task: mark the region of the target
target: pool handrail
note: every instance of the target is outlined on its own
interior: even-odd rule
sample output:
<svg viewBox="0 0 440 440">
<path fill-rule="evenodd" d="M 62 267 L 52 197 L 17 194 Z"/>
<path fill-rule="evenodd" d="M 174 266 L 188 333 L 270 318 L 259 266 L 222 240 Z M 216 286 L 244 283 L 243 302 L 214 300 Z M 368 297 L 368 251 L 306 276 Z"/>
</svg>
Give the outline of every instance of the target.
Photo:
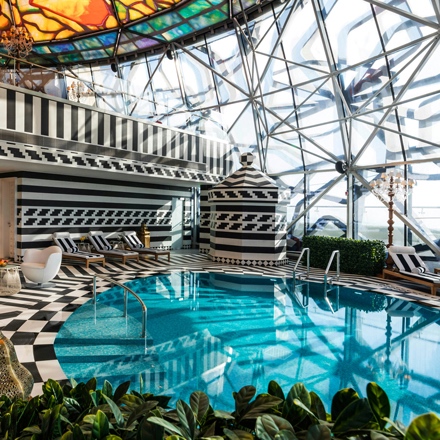
<svg viewBox="0 0 440 440">
<path fill-rule="evenodd" d="M 301 261 L 304 254 L 305 252 L 306 254 L 306 278 L 309 278 L 310 270 L 310 249 L 308 248 L 303 248 L 301 252 L 293 269 L 294 278 L 296 278 L 296 271 L 298 266 Z M 304 273 L 302 272 L 298 273 L 299 278 Z"/>
<path fill-rule="evenodd" d="M 325 281 L 330 281 L 334 278 L 333 277 L 327 278 L 329 271 L 335 255 L 337 256 L 336 267 L 336 274 L 335 276 L 337 280 L 339 280 L 340 274 L 340 254 L 339 250 L 334 250 L 332 253 L 325 271 L 324 277 Z"/>
<path fill-rule="evenodd" d="M 147 308 L 145 304 L 139 296 L 132 290 L 123 284 L 109 277 L 99 274 L 94 274 L 93 279 L 93 301 L 96 311 L 96 298 L 97 294 L 96 287 L 96 278 L 99 278 L 121 287 L 124 291 L 124 313 L 123 317 L 125 318 L 127 317 L 128 301 L 128 297 L 127 292 L 133 295 L 135 299 L 139 302 L 142 308 L 142 338 L 145 338 L 147 333 Z"/>
</svg>

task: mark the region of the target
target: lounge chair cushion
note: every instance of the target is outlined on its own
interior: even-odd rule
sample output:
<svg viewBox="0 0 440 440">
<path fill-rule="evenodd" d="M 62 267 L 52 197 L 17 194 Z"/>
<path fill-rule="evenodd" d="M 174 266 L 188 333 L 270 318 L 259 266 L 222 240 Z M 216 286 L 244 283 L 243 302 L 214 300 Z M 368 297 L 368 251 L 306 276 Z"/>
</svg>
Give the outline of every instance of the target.
<svg viewBox="0 0 440 440">
<path fill-rule="evenodd" d="M 59 246 L 64 253 L 77 253 L 79 250 L 77 246 L 71 238 L 69 233 L 54 233 L 53 235 L 53 239 L 55 243 Z"/>
<path fill-rule="evenodd" d="M 141 249 L 145 248 L 145 245 L 139 239 L 134 231 L 128 231 L 123 235 L 124 240 L 130 248 L 135 249 Z"/>
</svg>

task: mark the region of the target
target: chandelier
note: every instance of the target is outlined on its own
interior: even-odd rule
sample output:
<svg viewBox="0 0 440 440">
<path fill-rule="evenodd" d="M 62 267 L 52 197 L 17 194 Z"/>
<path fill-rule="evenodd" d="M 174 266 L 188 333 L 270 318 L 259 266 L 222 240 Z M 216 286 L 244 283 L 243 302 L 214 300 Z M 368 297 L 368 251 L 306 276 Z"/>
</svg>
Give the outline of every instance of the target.
<svg viewBox="0 0 440 440">
<path fill-rule="evenodd" d="M 11 28 L 1 33 L 1 38 L 0 43 L 4 45 L 10 56 L 18 57 L 23 59 L 27 57 L 30 52 L 31 52 L 33 44 L 33 39 L 24 26 L 12 26 Z"/>
<path fill-rule="evenodd" d="M 404 202 L 406 198 L 411 192 L 416 183 L 415 180 L 411 179 L 406 180 L 402 178 L 402 174 L 399 172 L 395 172 L 391 170 L 387 173 L 382 173 L 381 178 L 373 181 L 370 183 L 370 187 L 373 193 L 377 195 L 381 200 L 388 202 L 388 208 L 389 214 L 387 224 L 388 222 L 388 241 L 387 248 L 393 247 L 393 235 L 394 229 L 393 225 L 394 199 L 400 202 Z M 392 270 L 394 263 L 389 252 L 386 261 L 387 269 Z"/>
<path fill-rule="evenodd" d="M 79 81 L 73 81 L 67 88 L 67 95 L 69 100 L 74 101 L 80 102 L 80 98 L 94 96 L 94 92 L 89 88 L 85 86 L 83 82 Z"/>
</svg>

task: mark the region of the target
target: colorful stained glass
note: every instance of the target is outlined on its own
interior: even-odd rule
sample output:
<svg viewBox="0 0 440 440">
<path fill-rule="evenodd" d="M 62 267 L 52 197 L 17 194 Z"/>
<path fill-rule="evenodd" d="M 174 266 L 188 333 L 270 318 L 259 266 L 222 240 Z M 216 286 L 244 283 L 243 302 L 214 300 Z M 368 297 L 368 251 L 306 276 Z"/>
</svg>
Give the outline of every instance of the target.
<svg viewBox="0 0 440 440">
<path fill-rule="evenodd" d="M 160 46 L 166 43 L 191 36 L 194 32 L 198 32 L 229 19 L 229 0 L 0 0 L 0 30 L 11 27 L 11 15 L 14 15 L 16 24 L 23 24 L 31 34 L 34 41 L 33 53 L 27 57 L 42 65 L 99 60 L 118 55 L 125 55 Z M 254 5 L 255 0 L 243 0 L 247 3 Z"/>
</svg>

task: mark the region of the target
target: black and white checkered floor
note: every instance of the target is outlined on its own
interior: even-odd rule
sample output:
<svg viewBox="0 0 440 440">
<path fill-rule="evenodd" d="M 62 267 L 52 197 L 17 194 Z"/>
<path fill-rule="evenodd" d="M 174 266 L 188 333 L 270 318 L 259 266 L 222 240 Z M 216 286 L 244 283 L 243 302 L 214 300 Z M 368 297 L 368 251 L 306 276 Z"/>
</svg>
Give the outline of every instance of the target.
<svg viewBox="0 0 440 440">
<path fill-rule="evenodd" d="M 177 253 L 172 252 L 170 264 L 164 258 L 157 261 L 150 259 L 139 262 L 128 262 L 125 266 L 116 262 L 108 261 L 105 268 L 94 264 L 87 270 L 84 265 L 63 264 L 52 288 L 38 289 L 22 288 L 20 292 L 12 296 L 0 297 L 0 327 L 5 336 L 11 340 L 15 347 L 19 361 L 33 373 L 35 383 L 32 395 L 40 394 L 42 384 L 50 378 L 62 381 L 67 380 L 56 358 L 53 344 L 58 331 L 69 316 L 79 307 L 92 297 L 93 274 L 105 275 L 120 282 L 126 280 L 164 272 L 188 270 L 242 274 L 260 274 L 265 276 L 292 277 L 295 261 L 290 261 L 288 265 L 277 267 L 254 267 L 232 266 L 212 262 L 207 256 L 189 251 L 181 251 Z M 378 292 L 440 309 L 440 297 L 433 297 L 427 292 L 421 292 L 401 283 L 369 277 L 363 277 L 341 274 L 339 284 L 363 290 Z M 312 269 L 310 280 L 323 280 L 323 271 Z M 110 286 L 103 281 L 97 283 L 98 292 L 105 290 Z"/>
</svg>

